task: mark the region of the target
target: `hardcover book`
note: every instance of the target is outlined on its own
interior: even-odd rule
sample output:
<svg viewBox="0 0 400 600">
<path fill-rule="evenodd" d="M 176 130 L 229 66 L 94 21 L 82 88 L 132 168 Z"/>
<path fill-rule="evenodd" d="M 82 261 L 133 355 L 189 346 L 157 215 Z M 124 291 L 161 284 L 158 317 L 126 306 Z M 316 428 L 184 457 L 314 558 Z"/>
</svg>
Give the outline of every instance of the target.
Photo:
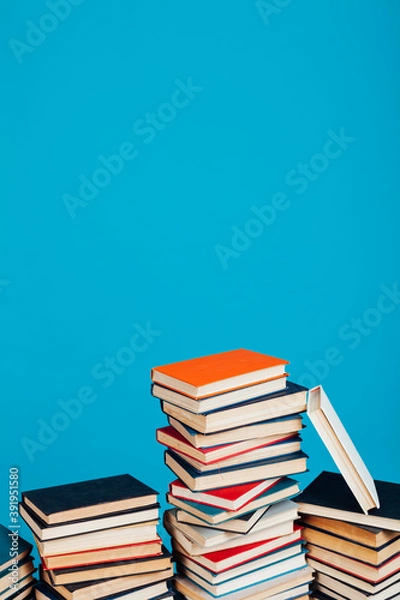
<svg viewBox="0 0 400 600">
<path fill-rule="evenodd" d="M 244 349 L 240 349 L 198 358 L 186 360 L 163 366 L 153 368 L 151 374 L 153 382 L 180 392 L 194 398 L 200 398 L 230 390 L 253 385 L 283 374 L 288 363 L 287 361 Z"/>
<path fill-rule="evenodd" d="M 298 496 L 299 512 L 310 515 L 325 517 L 362 525 L 385 529 L 395 532 L 400 532 L 400 484 L 379 481 L 375 481 L 376 488 L 380 499 L 380 508 L 371 509 L 368 514 L 364 514 L 342 475 L 335 473 L 324 471 Z"/>
<path fill-rule="evenodd" d="M 235 511 L 240 509 L 253 500 L 268 491 L 272 491 L 277 484 L 281 481 L 281 477 L 242 484 L 211 490 L 206 490 L 202 492 L 192 492 L 183 482 L 178 479 L 174 481 L 170 484 L 170 494 L 176 498 L 180 498 L 197 503 L 208 505 L 227 510 Z"/>
<path fill-rule="evenodd" d="M 293 383 L 288 382 L 285 390 L 250 401 L 245 402 L 226 409 L 214 411 L 202 414 L 195 414 L 162 400 L 162 409 L 166 414 L 201 433 L 207 434 L 240 427 L 267 420 L 303 412 L 306 410 L 306 388 Z"/>
<path fill-rule="evenodd" d="M 157 493 L 151 488 L 128 474 L 122 475 L 39 489 L 22 493 L 22 501 L 47 524 L 55 524 L 109 514 L 116 512 L 149 506 L 157 503 Z"/>
<path fill-rule="evenodd" d="M 0 524 L 0 569 L 3 570 L 7 569 L 15 562 L 20 563 L 32 552 L 32 545 L 19 536 L 18 538 L 18 548 L 12 551 L 11 543 L 10 532 L 7 528 Z"/>
<path fill-rule="evenodd" d="M 276 478 L 303 472 L 307 469 L 306 465 L 307 455 L 301 451 L 281 457 L 272 458 L 245 464 L 238 467 L 228 467 L 223 470 L 217 469 L 207 473 L 201 473 L 195 469 L 175 453 L 168 451 L 165 454 L 165 461 L 168 467 L 193 491 L 201 491 L 238 484 L 242 482 L 258 481 L 262 478 Z"/>
<path fill-rule="evenodd" d="M 240 426 L 230 429 L 224 429 L 216 433 L 209 433 L 203 434 L 198 432 L 188 425 L 183 423 L 172 417 L 168 417 L 169 423 L 192 445 L 196 448 L 204 448 L 231 443 L 237 443 L 246 440 L 254 440 L 258 438 L 269 438 L 271 442 L 277 441 L 281 436 L 297 434 L 303 427 L 302 416 L 298 414 L 293 414 L 286 416 L 259 422 L 245 426 Z"/>
<path fill-rule="evenodd" d="M 234 511 L 229 511 L 216 507 L 174 497 L 169 493 L 167 498 L 169 503 L 185 512 L 186 516 L 193 515 L 207 524 L 216 526 L 220 523 L 223 528 L 228 521 L 236 519 L 260 509 L 268 507 L 283 500 L 291 498 L 299 492 L 299 486 L 297 482 L 288 478 L 283 478 L 269 490 L 250 502 L 244 505 L 241 509 Z"/>
<path fill-rule="evenodd" d="M 379 508 L 379 499 L 374 481 L 328 398 L 321 385 L 309 390 L 307 412 L 317 431 L 364 512 L 368 514 L 369 509 Z"/>
<path fill-rule="evenodd" d="M 285 389 L 288 373 L 283 374 L 258 384 L 243 387 L 226 392 L 200 398 L 193 398 L 170 389 L 166 387 L 155 384 L 152 387 L 152 395 L 194 413 L 205 412 L 234 405 L 248 400 L 256 398 Z"/>
</svg>

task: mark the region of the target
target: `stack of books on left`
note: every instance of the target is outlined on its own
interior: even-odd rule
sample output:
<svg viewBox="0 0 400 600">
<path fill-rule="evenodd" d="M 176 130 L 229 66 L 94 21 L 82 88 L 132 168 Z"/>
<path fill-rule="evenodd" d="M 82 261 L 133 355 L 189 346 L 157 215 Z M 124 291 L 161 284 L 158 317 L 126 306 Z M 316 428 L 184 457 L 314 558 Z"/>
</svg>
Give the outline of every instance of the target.
<svg viewBox="0 0 400 600">
<path fill-rule="evenodd" d="M 172 598 L 168 583 L 173 574 L 172 557 L 163 546 L 157 531 L 159 520 L 159 506 L 156 492 L 129 474 L 23 492 L 19 513 L 31 529 L 42 561 L 41 581 L 36 590 L 36 599 L 41 600 L 59 599 L 76 600 L 98 599 L 108 597 L 123 600 L 147 600 L 160 597 Z"/>
<path fill-rule="evenodd" d="M 34 598 L 33 585 L 35 581 L 33 575 L 36 569 L 33 564 L 33 559 L 31 555 L 32 545 L 27 542 L 23 539 L 14 531 L 12 532 L 2 525 L 0 525 L 0 600 L 30 600 Z"/>
<path fill-rule="evenodd" d="M 152 370 L 153 394 L 162 400 L 162 409 L 169 417 L 170 426 L 157 430 L 157 440 L 167 447 L 165 462 L 178 478 L 170 484 L 168 501 L 175 507 L 165 513 L 165 527 L 172 537 L 179 574 L 174 585 L 188 600 L 204 600 L 223 596 L 226 600 L 307 598 L 312 571 L 306 565 L 300 529 L 296 524 L 297 506 L 290 499 L 299 493 L 298 483 L 289 476 L 306 470 L 306 456 L 300 449 L 301 414 L 306 408 L 306 389 L 286 381 L 286 361 L 246 350 L 237 350 L 156 368 Z"/>
</svg>

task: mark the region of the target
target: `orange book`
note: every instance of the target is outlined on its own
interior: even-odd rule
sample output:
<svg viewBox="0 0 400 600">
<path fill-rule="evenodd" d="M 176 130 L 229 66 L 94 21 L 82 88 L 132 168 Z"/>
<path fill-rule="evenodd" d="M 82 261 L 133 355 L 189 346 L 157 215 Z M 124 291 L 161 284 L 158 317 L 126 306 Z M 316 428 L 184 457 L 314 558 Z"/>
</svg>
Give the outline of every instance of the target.
<svg viewBox="0 0 400 600">
<path fill-rule="evenodd" d="M 154 368 L 151 373 L 153 382 L 182 393 L 193 398 L 198 399 L 253 385 L 285 374 L 285 367 L 288 361 L 245 349 L 239 349 L 203 357 L 192 359 Z"/>
</svg>

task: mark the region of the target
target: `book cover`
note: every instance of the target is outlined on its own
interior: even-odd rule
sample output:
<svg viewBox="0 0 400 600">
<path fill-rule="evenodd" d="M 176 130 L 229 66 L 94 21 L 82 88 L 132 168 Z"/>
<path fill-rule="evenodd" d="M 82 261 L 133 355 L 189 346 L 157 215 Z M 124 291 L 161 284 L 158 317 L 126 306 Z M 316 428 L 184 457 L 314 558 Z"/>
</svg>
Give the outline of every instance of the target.
<svg viewBox="0 0 400 600">
<path fill-rule="evenodd" d="M 28 491 L 24 492 L 22 496 L 24 503 L 41 517 L 48 524 L 60 522 L 64 520 L 85 518 L 111 512 L 117 512 L 124 509 L 138 507 L 156 503 L 157 492 L 129 474 L 120 475 L 45 488 Z"/>
<path fill-rule="evenodd" d="M 287 361 L 260 353 L 241 349 L 195 358 L 153 368 L 150 376 L 154 382 L 183 391 L 194 397 L 204 396 L 213 393 L 212 384 L 222 384 L 217 387 L 216 392 L 245 386 L 267 379 L 283 372 Z"/>
</svg>

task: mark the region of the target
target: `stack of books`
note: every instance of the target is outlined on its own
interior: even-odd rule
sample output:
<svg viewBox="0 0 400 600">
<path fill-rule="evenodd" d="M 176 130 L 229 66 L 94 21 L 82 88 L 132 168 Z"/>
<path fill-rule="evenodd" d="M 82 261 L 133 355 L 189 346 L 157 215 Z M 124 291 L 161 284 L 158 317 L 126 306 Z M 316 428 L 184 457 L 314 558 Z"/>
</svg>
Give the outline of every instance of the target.
<svg viewBox="0 0 400 600">
<path fill-rule="evenodd" d="M 363 600 L 367 598 L 385 600 L 400 598 L 400 484 L 377 481 L 375 483 L 381 506 L 372 510 L 366 514 L 362 512 L 350 489 L 341 475 L 329 472 L 322 472 L 305 490 L 298 498 L 299 508 L 304 526 L 303 533 L 308 549 L 308 563 L 316 572 L 314 596 L 323 600 L 329 599 L 342 600 Z"/>
<path fill-rule="evenodd" d="M 165 527 L 172 537 L 179 574 L 175 581 L 175 588 L 190 600 L 204 600 L 224 596 L 225 600 L 307 598 L 313 571 L 306 565 L 300 527 L 294 523 L 298 516 L 296 504 L 289 499 L 299 494 L 298 483 L 289 476 L 306 470 L 306 455 L 300 450 L 302 422 L 300 413 L 306 410 L 306 388 L 287 382 L 286 361 L 246 350 L 237 350 L 152 369 L 153 395 L 161 399 L 162 409 L 169 419 L 169 426 L 157 431 L 157 440 L 166 447 L 165 462 L 178 479 L 170 484 L 168 500 L 174 508 L 165 512 Z"/>
<path fill-rule="evenodd" d="M 16 533 L 16 529 L 12 532 L 2 525 L 0 525 L 0 600 L 30 600 L 34 598 L 33 585 L 35 581 L 33 575 L 35 571 L 31 554 L 32 549 L 32 545 L 27 542 Z"/>
<path fill-rule="evenodd" d="M 129 474 L 23 492 L 20 507 L 20 514 L 32 531 L 42 562 L 40 577 L 41 581 L 36 590 L 36 600 L 83 600 L 109 597 L 121 600 L 147 600 L 155 598 L 172 598 L 168 584 L 173 572 L 171 555 L 162 545 L 161 539 L 157 532 L 159 509 L 156 492 Z"/>
</svg>

